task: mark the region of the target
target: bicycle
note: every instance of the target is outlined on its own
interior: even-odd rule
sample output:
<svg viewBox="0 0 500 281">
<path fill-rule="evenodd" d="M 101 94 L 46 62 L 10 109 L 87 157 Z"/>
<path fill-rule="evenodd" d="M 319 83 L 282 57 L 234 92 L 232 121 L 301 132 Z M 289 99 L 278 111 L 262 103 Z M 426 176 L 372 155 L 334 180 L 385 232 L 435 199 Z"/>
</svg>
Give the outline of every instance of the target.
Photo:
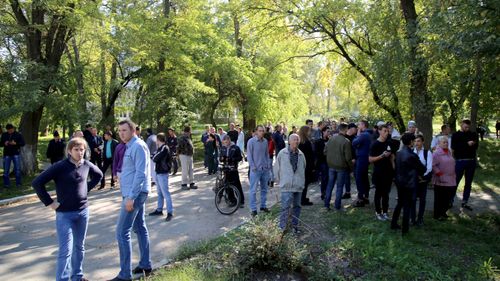
<svg viewBox="0 0 500 281">
<path fill-rule="evenodd" d="M 230 215 L 234 213 L 239 208 L 240 204 L 240 193 L 238 189 L 227 181 L 227 172 L 235 169 L 235 168 L 225 163 L 219 165 L 219 167 L 215 183 L 215 187 L 212 189 L 215 193 L 215 205 L 217 209 L 221 214 L 226 215 Z"/>
</svg>

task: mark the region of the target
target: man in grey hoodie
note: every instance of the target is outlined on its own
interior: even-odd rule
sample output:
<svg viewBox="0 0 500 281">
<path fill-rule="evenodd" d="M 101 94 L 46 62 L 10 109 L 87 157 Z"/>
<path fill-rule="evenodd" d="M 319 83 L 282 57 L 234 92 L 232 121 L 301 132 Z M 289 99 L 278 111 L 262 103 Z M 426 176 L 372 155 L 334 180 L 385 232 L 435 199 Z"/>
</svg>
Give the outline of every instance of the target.
<svg viewBox="0 0 500 281">
<path fill-rule="evenodd" d="M 290 217 L 291 219 L 294 232 L 298 232 L 298 221 L 301 209 L 301 195 L 305 185 L 305 172 L 306 162 L 304 154 L 297 148 L 301 138 L 296 134 L 292 134 L 289 138 L 289 144 L 288 148 L 282 149 L 278 155 L 274 167 L 274 173 L 275 179 L 281 191 L 281 203 L 280 228 L 284 230 L 287 227 Z M 293 209 L 291 212 L 290 210 L 293 204 Z"/>
</svg>

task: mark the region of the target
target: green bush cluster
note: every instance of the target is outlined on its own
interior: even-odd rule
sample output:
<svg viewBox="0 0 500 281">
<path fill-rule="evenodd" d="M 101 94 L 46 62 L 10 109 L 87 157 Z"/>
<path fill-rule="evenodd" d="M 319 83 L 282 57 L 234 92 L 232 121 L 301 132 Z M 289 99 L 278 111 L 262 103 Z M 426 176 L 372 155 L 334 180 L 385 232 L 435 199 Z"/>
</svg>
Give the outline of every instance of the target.
<svg viewBox="0 0 500 281">
<path fill-rule="evenodd" d="M 247 274 L 256 271 L 268 271 L 287 272 L 299 270 L 306 256 L 306 250 L 304 246 L 300 244 L 294 236 L 283 232 L 278 226 L 276 222 L 270 219 L 265 219 L 251 222 L 244 226 L 241 232 L 237 235 L 236 242 L 231 252 L 227 257 L 227 261 L 233 266 L 235 275 Z"/>
</svg>

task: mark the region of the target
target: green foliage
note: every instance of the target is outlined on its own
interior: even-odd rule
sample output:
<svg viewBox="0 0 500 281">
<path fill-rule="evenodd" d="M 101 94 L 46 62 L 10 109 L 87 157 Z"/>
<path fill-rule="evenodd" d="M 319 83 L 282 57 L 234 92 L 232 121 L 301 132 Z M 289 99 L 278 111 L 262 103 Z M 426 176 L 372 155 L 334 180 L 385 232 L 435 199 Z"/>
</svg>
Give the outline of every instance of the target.
<svg viewBox="0 0 500 281">
<path fill-rule="evenodd" d="M 297 270 L 301 265 L 306 253 L 304 246 L 299 244 L 296 238 L 290 234 L 286 234 L 279 228 L 274 220 L 266 219 L 259 221 L 253 221 L 243 226 L 242 231 L 237 234 L 234 247 L 227 260 L 231 263 L 237 275 L 245 275 L 252 271 L 270 271 L 285 272 Z"/>
</svg>

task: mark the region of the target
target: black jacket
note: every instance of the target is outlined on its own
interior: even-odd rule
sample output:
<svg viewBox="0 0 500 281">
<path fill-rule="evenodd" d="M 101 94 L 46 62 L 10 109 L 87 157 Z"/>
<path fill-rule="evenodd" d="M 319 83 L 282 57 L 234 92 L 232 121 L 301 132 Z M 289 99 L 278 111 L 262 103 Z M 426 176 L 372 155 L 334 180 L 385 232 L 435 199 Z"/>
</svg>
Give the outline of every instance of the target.
<svg viewBox="0 0 500 281">
<path fill-rule="evenodd" d="M 57 143 L 54 138 L 49 142 L 46 154 L 47 158 L 52 160 L 54 161 L 58 161 L 63 159 L 65 155 L 65 149 L 66 143 L 65 145 L 64 140 L 60 139 Z"/>
<path fill-rule="evenodd" d="M 114 153 L 115 150 L 117 145 L 118 145 L 118 141 L 114 139 L 111 139 L 111 158 L 109 159 L 113 159 Z M 104 141 L 104 143 L 102 155 L 103 160 L 106 159 L 107 147 L 107 141 Z"/>
<path fill-rule="evenodd" d="M 240 161 L 242 161 L 242 154 L 240 149 L 237 145 L 233 144 L 231 144 L 229 148 L 225 146 L 221 146 L 219 154 L 221 162 L 227 161 L 227 165 L 228 164 L 237 168 Z"/>
<path fill-rule="evenodd" d="M 25 142 L 23 137 L 19 132 L 15 131 L 11 134 L 7 133 L 9 132 L 4 132 L 1 136 L 0 147 L 4 147 L 3 156 L 10 156 L 19 155 L 20 151 L 20 148 L 25 145 Z M 9 144 L 6 145 L 5 142 L 15 141 L 16 143 L 15 145 Z"/>
<path fill-rule="evenodd" d="M 475 159 L 477 155 L 476 154 L 478 147 L 478 143 L 479 139 L 477 133 L 469 131 L 467 132 L 458 131 L 452 135 L 451 142 L 451 146 L 455 159 Z M 476 143 L 472 146 L 469 146 L 468 143 L 470 141 L 474 141 Z"/>
<path fill-rule="evenodd" d="M 396 172 L 395 181 L 398 188 L 403 188 L 412 189 L 417 187 L 418 183 L 418 177 L 423 175 L 426 171 L 426 167 L 420 162 L 419 158 L 409 147 L 405 146 L 396 154 Z"/>
<path fill-rule="evenodd" d="M 166 174 L 170 173 L 172 157 L 172 155 L 168 146 L 168 145 L 163 144 L 157 151 L 154 155 L 152 159 L 155 164 L 155 170 L 157 174 Z"/>
</svg>

